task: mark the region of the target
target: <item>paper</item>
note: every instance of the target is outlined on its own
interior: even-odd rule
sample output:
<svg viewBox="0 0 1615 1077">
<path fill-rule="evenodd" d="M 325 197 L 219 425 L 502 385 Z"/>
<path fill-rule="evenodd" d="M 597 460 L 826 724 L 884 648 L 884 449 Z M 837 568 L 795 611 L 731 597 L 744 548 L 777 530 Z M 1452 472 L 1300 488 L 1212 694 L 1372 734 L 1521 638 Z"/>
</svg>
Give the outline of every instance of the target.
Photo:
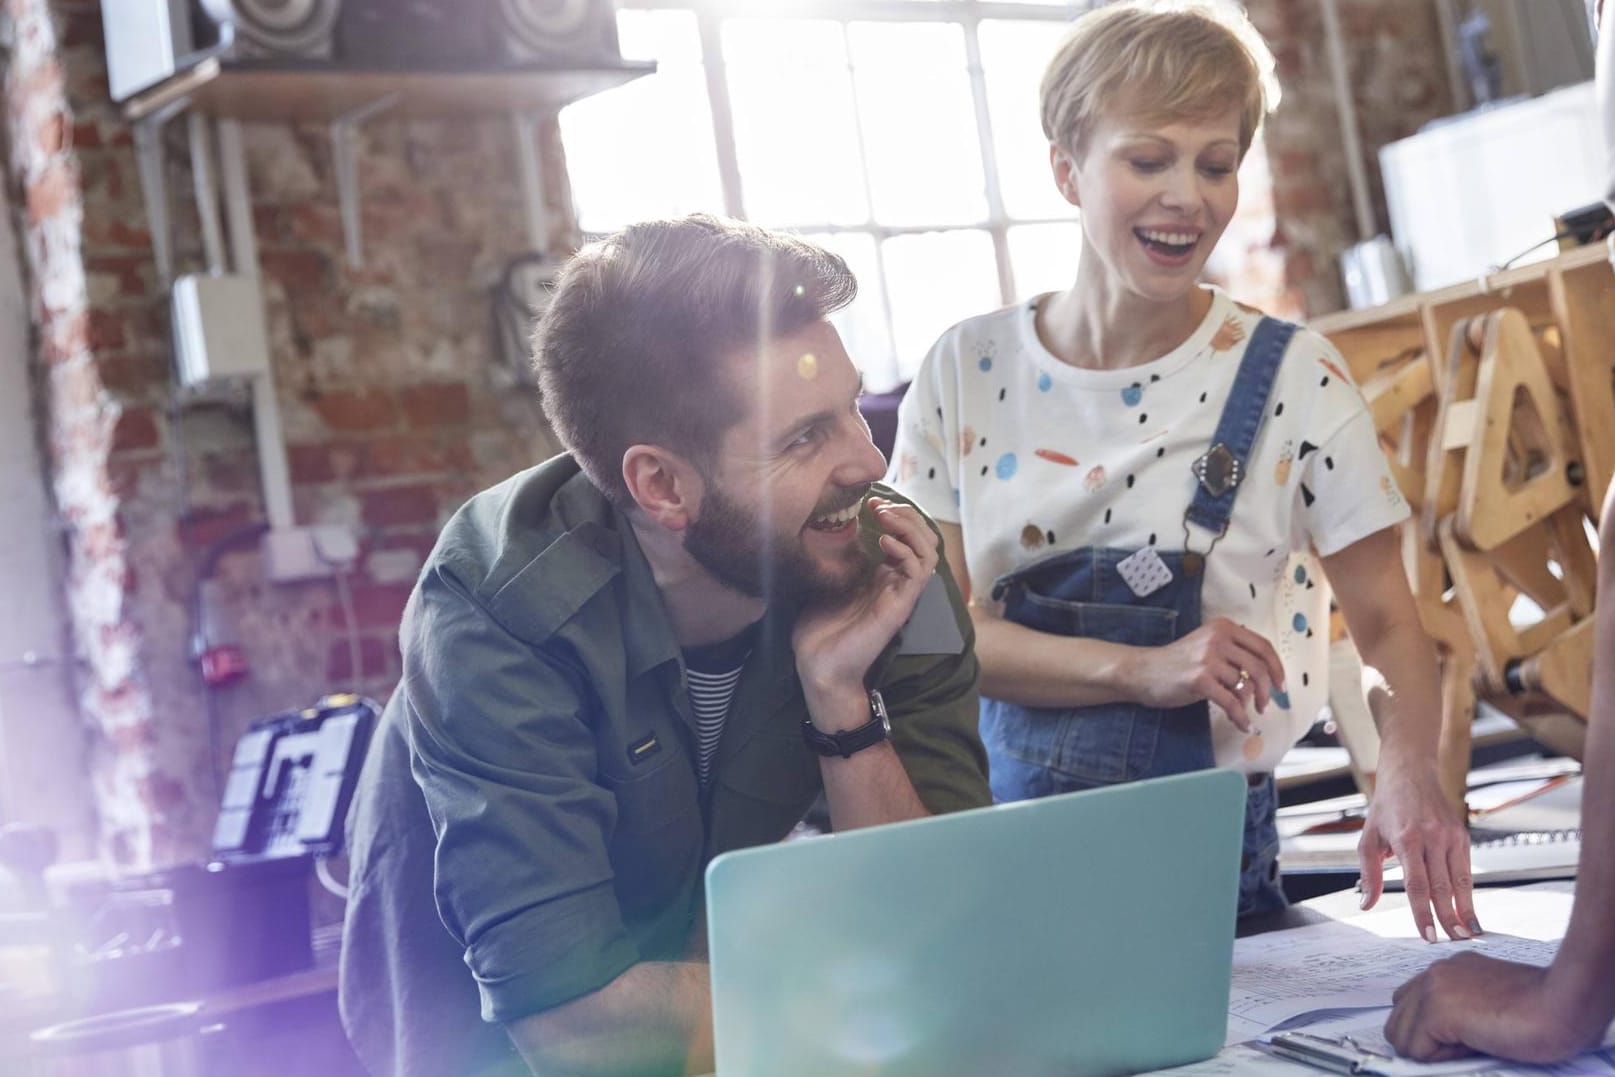
<svg viewBox="0 0 1615 1077">
<path fill-rule="evenodd" d="M 1384 938 L 1342 922 L 1328 923 L 1236 941 L 1227 1044 L 1250 1040 L 1309 1011 L 1387 1006 L 1395 988 L 1436 961 L 1469 948 L 1500 959 L 1543 965 L 1551 961 L 1558 944 L 1490 932 L 1474 940 L 1431 945 L 1411 935 L 1412 919 L 1403 911 L 1411 936 L 1407 938 Z"/>
<path fill-rule="evenodd" d="M 1302 1015 L 1316 1011 L 1388 1006 L 1394 989 L 1435 961 L 1469 948 L 1502 959 L 1544 965 L 1551 961 L 1568 920 L 1573 896 L 1566 883 L 1476 893 L 1476 912 L 1487 932 L 1473 941 L 1429 944 L 1418 938 L 1410 912 L 1405 908 L 1391 908 L 1334 921 L 1240 939 L 1235 944 L 1226 1045 L 1251 1040 Z"/>
<path fill-rule="evenodd" d="M 1156 1071 L 1174 1077 L 1273 1077 L 1297 1077 L 1298 1068 L 1296 1063 L 1276 1058 L 1248 1045 L 1227 1046 L 1213 1058 L 1179 1067 Z"/>
</svg>

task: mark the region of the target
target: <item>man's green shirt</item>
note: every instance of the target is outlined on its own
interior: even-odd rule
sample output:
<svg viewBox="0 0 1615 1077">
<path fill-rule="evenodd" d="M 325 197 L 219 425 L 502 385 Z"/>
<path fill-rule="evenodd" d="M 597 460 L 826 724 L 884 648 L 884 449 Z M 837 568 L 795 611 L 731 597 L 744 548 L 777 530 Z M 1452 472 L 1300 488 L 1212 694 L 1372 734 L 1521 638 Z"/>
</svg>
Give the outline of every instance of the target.
<svg viewBox="0 0 1615 1077">
<path fill-rule="evenodd" d="M 791 613 L 770 610 L 737 685 L 705 792 L 698 783 L 694 726 L 679 649 L 648 564 L 622 516 L 564 455 L 474 497 L 448 524 L 423 570 L 400 629 L 405 675 L 386 710 L 350 815 L 351 880 L 341 990 L 344 1019 L 363 1058 L 377 1072 L 459 1074 L 510 1051 L 503 1030 L 480 1023 L 515 1020 L 600 988 L 637 962 L 686 957 L 701 904 L 702 868 L 719 852 L 779 840 L 800 820 L 821 789 L 820 764 L 800 736 L 806 710 L 790 647 Z M 895 747 L 923 803 L 937 813 L 989 804 L 984 753 L 977 732 L 976 664 L 968 615 L 944 563 L 941 567 L 967 647 L 958 655 L 900 656 L 889 646 L 868 677 L 888 702 Z"/>
</svg>

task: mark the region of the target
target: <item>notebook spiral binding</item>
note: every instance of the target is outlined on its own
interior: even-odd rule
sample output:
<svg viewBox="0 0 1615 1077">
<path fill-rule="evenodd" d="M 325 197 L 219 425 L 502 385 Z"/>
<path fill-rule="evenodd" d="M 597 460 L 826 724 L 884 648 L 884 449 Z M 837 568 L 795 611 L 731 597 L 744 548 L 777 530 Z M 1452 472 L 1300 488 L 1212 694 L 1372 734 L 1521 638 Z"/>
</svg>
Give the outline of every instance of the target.
<svg viewBox="0 0 1615 1077">
<path fill-rule="evenodd" d="M 1476 828 L 1471 830 L 1472 848 L 1496 848 L 1545 845 L 1580 841 L 1582 836 L 1581 828 L 1566 828 L 1550 830 L 1513 832 L 1487 831 Z"/>
</svg>

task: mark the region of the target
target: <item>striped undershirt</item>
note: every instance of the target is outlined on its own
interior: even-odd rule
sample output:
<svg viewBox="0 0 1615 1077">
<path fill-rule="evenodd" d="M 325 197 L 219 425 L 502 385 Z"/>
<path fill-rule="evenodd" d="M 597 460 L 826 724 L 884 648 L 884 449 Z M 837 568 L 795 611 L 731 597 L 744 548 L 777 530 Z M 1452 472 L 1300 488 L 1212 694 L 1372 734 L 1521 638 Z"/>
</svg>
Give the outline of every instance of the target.
<svg viewBox="0 0 1615 1077">
<path fill-rule="evenodd" d="M 684 651 L 686 683 L 695 721 L 698 773 L 702 788 L 710 782 L 712 765 L 734 694 L 746 659 L 751 651 L 755 626 L 750 626 L 740 634 L 725 641 Z"/>
</svg>

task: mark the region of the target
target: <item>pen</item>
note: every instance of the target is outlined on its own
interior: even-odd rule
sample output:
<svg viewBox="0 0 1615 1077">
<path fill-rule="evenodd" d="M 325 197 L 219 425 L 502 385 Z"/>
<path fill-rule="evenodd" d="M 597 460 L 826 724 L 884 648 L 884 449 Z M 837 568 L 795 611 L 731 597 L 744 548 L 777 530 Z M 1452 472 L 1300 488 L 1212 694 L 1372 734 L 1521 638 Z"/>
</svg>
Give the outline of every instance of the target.
<svg viewBox="0 0 1615 1077">
<path fill-rule="evenodd" d="M 1361 1047 L 1349 1037 L 1341 1037 L 1338 1041 L 1301 1032 L 1276 1034 L 1267 1044 L 1279 1056 L 1333 1072 L 1348 1074 L 1370 1073 L 1374 1060 L 1387 1061 L 1386 1057 Z"/>
</svg>

